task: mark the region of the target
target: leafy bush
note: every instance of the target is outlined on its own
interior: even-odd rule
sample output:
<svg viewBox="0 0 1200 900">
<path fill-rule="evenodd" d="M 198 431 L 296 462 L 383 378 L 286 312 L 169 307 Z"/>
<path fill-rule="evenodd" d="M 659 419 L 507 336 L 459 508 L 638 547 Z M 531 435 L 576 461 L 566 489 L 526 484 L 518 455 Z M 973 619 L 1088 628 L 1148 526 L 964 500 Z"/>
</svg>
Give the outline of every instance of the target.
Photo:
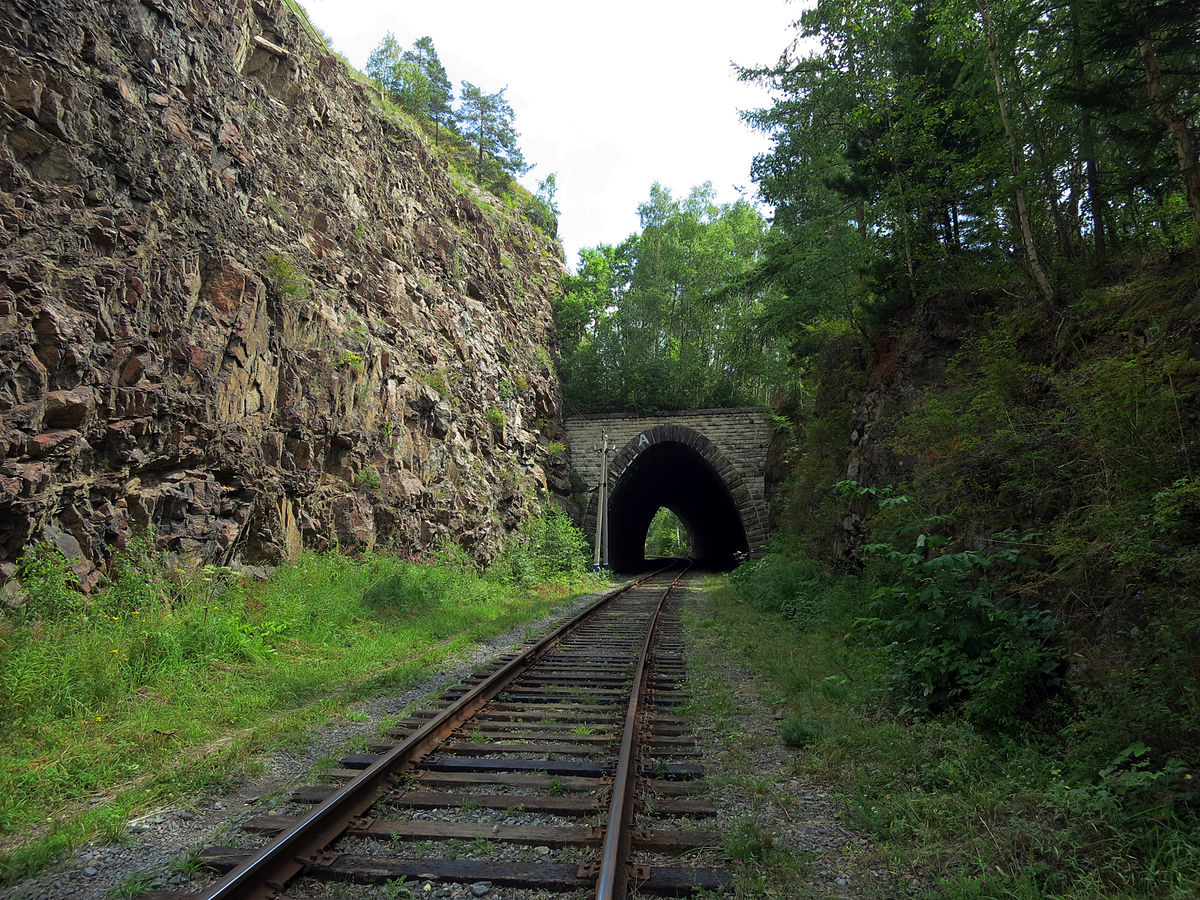
<svg viewBox="0 0 1200 900">
<path fill-rule="evenodd" d="M 302 301 L 308 300 L 310 296 L 310 289 L 308 277 L 299 270 L 291 260 L 284 256 L 276 253 L 272 252 L 266 254 L 266 261 L 273 283 L 275 295 L 279 300 Z"/>
<path fill-rule="evenodd" d="M 92 612 L 120 615 L 170 602 L 174 599 L 165 555 L 157 549 L 155 530 L 134 531 L 127 539 L 125 547 L 113 560 L 108 578 L 103 587 L 91 600 Z M 182 573 L 186 567 L 179 566 L 176 571 Z"/>
<path fill-rule="evenodd" d="M 526 199 L 521 206 L 521 212 L 528 221 L 549 237 L 553 238 L 557 237 L 558 229 L 557 217 L 544 200 L 536 196 Z"/>
<path fill-rule="evenodd" d="M 906 710 L 936 712 L 961 701 L 970 719 L 987 729 L 1016 727 L 1061 686 L 1062 655 L 1059 623 L 1049 611 L 1014 593 L 1012 586 L 1020 570 L 1037 562 L 1026 553 L 1034 535 L 994 535 L 987 550 L 956 548 L 954 541 L 934 530 L 950 520 L 948 516 L 927 516 L 894 532 L 892 541 L 869 545 L 863 549 L 884 561 L 879 576 L 882 583 L 872 595 L 871 608 L 874 615 L 860 618 L 856 624 L 887 648 L 897 668 L 896 689 L 903 695 Z M 839 485 L 847 495 L 876 495 L 879 509 L 902 507 L 909 499 L 846 482 Z"/>
<path fill-rule="evenodd" d="M 864 596 L 862 580 L 851 577 L 837 577 L 822 563 L 776 544 L 760 560 L 743 563 L 730 574 L 731 580 L 740 593 L 761 609 L 782 613 L 803 629 L 828 621 L 845 622 L 861 612 Z"/>
<path fill-rule="evenodd" d="M 76 578 L 63 554 L 49 543 L 39 543 L 31 547 L 19 560 L 15 574 L 23 587 L 24 599 L 16 611 L 17 615 L 30 622 L 43 619 L 52 620 L 68 615 L 81 604 L 82 598 L 79 592 Z"/>
<path fill-rule="evenodd" d="M 530 586 L 558 577 L 580 575 L 588 570 L 588 541 L 565 513 L 555 507 L 547 506 L 540 515 L 526 519 L 493 565 L 491 570 L 509 583 L 525 586 Z"/>
</svg>

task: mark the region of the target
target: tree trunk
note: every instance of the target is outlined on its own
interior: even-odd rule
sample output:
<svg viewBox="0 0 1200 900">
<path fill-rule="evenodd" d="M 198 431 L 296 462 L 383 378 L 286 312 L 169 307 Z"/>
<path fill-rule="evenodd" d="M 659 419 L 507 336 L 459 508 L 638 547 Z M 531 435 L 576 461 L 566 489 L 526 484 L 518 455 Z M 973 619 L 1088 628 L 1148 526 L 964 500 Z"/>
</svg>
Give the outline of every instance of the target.
<svg viewBox="0 0 1200 900">
<path fill-rule="evenodd" d="M 476 178 L 479 183 L 482 184 L 483 176 L 484 142 L 484 114 L 482 105 L 481 103 L 480 112 L 478 138 L 478 143 L 479 147 Z"/>
<path fill-rule="evenodd" d="M 1101 264 L 1106 262 L 1108 254 L 1106 230 L 1104 219 L 1107 208 L 1107 202 L 1101 186 L 1101 178 L 1098 164 L 1094 157 L 1094 150 L 1090 152 L 1085 147 L 1087 188 L 1093 224 L 1094 245 L 1096 261 Z M 1090 116 L 1085 116 L 1083 126 L 1088 137 L 1091 123 Z"/>
<path fill-rule="evenodd" d="M 998 107 L 1006 139 L 1019 225 L 1029 265 L 1040 295 L 1047 302 L 1053 299 L 1053 291 L 1041 263 L 1035 243 L 1024 190 L 1022 183 L 1021 156 L 1013 127 L 1008 113 L 1007 102 L 996 52 L 997 40 L 995 26 L 987 0 L 979 0 L 978 9 L 982 17 L 988 48 L 988 58 L 998 99 Z"/>
<path fill-rule="evenodd" d="M 1145 77 L 1151 112 L 1155 119 L 1165 127 L 1172 138 L 1179 166 L 1184 178 L 1187 201 L 1198 228 L 1200 228 L 1200 162 L 1197 157 L 1196 147 L 1185 119 L 1171 107 L 1162 86 L 1162 72 L 1148 16 L 1141 0 L 1128 0 L 1129 6 L 1139 30 L 1138 47 L 1145 71 Z"/>
<path fill-rule="evenodd" d="M 1096 262 L 1102 265 L 1106 262 L 1108 253 L 1104 218 L 1107 204 L 1102 187 L 1099 165 L 1096 159 L 1096 137 L 1092 118 L 1089 112 L 1083 111 L 1080 122 L 1080 149 L 1084 160 L 1087 195 L 1090 209 Z M 1086 87 L 1086 80 L 1078 6 L 1078 0 L 1074 0 L 1070 5 L 1073 62 L 1076 88 L 1081 91 Z"/>
</svg>

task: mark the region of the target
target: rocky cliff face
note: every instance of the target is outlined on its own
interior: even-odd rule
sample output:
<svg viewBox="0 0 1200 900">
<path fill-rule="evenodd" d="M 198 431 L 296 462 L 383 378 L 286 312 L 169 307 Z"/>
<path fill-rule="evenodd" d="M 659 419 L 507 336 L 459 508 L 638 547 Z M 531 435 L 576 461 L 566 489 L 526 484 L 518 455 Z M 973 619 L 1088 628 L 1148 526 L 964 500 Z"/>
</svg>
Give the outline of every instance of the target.
<svg viewBox="0 0 1200 900">
<path fill-rule="evenodd" d="M 0 581 L 29 542 L 49 540 L 78 560 L 77 572 L 88 585 L 134 526 L 153 526 L 166 548 L 208 560 L 272 561 L 306 546 L 364 547 L 383 541 L 418 549 L 450 534 L 482 558 L 491 555 L 540 489 L 568 486 L 564 464 L 545 449 L 560 433 L 559 391 L 546 352 L 562 250 L 497 200 L 454 177 L 425 138 L 378 108 L 366 88 L 280 0 L 6 0 L 0 15 L 0 421 Z"/>
</svg>

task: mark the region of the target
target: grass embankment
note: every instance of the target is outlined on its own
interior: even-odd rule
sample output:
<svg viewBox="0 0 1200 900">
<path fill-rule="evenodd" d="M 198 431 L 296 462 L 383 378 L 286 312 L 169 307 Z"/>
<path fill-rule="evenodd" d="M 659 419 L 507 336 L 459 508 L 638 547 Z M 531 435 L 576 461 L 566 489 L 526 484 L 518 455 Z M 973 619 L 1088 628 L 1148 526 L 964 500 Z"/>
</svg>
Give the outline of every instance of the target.
<svg viewBox="0 0 1200 900">
<path fill-rule="evenodd" d="M 1194 817 L 1171 808 L 1169 797 L 1156 804 L 1145 802 L 1160 777 L 1142 767 L 1110 766 L 1088 779 L 1064 773 L 1060 736 L 1043 730 L 1004 734 L 987 733 L 954 709 L 940 714 L 901 714 L 889 685 L 894 678 L 887 647 L 865 639 L 854 623 L 869 603 L 870 586 L 860 578 L 835 579 L 813 562 L 778 554 L 711 590 L 689 623 L 699 642 L 724 648 L 756 674 L 756 688 L 767 702 L 786 711 L 777 739 L 805 750 L 792 758 L 796 776 L 819 778 L 833 790 L 850 824 L 873 838 L 885 855 L 900 893 L 951 898 L 1061 898 L 1067 900 L 1126 898 L 1179 898 L 1200 896 L 1200 834 Z M 764 883 L 781 883 L 789 873 L 770 873 L 771 854 L 762 854 L 754 862 Z"/>
<path fill-rule="evenodd" d="M 546 577 L 544 562 L 528 540 L 488 576 L 462 563 L 413 562 L 379 553 L 353 559 L 333 553 L 310 554 L 275 570 L 268 583 L 254 583 L 212 566 L 169 570 L 145 546 L 123 558 L 110 583 L 88 598 L 75 591 L 62 558 L 43 549 L 22 564 L 26 606 L 0 620 L 0 712 L 6 725 L 0 738 L 0 885 L 32 873 L 60 854 L 90 838 L 119 839 L 132 812 L 149 805 L 223 787 L 256 769 L 264 750 L 303 742 L 307 731 L 347 712 L 347 703 L 385 691 L 399 691 L 434 672 L 478 642 L 545 615 L 569 598 L 572 587 L 596 586 L 573 562 Z"/>
</svg>

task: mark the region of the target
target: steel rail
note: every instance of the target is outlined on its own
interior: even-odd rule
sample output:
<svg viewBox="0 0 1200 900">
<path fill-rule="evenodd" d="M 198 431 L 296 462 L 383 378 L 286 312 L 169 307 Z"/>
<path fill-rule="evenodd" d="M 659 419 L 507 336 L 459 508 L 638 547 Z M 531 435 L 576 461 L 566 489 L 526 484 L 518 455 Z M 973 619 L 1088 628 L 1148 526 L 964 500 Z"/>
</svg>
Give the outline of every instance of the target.
<svg viewBox="0 0 1200 900">
<path fill-rule="evenodd" d="M 345 831 L 352 819 L 363 814 L 375 802 L 388 775 L 423 756 L 547 653 L 552 646 L 616 598 L 670 567 L 665 567 L 606 595 L 587 607 L 448 706 L 400 744 L 380 757 L 340 791 L 330 797 L 294 825 L 229 872 L 221 880 L 192 896 L 197 900 L 266 900 L 279 894 L 290 879 L 311 865 L 318 863 L 327 847 Z"/>
<path fill-rule="evenodd" d="M 649 657 L 666 602 L 687 571 L 686 566 L 663 593 L 651 618 L 638 659 L 618 762 L 615 772 L 609 816 L 604 838 L 595 895 L 598 900 L 621 900 L 626 897 L 632 844 L 632 827 L 637 760 L 643 715 L 643 705 L 648 684 Z"/>
</svg>

